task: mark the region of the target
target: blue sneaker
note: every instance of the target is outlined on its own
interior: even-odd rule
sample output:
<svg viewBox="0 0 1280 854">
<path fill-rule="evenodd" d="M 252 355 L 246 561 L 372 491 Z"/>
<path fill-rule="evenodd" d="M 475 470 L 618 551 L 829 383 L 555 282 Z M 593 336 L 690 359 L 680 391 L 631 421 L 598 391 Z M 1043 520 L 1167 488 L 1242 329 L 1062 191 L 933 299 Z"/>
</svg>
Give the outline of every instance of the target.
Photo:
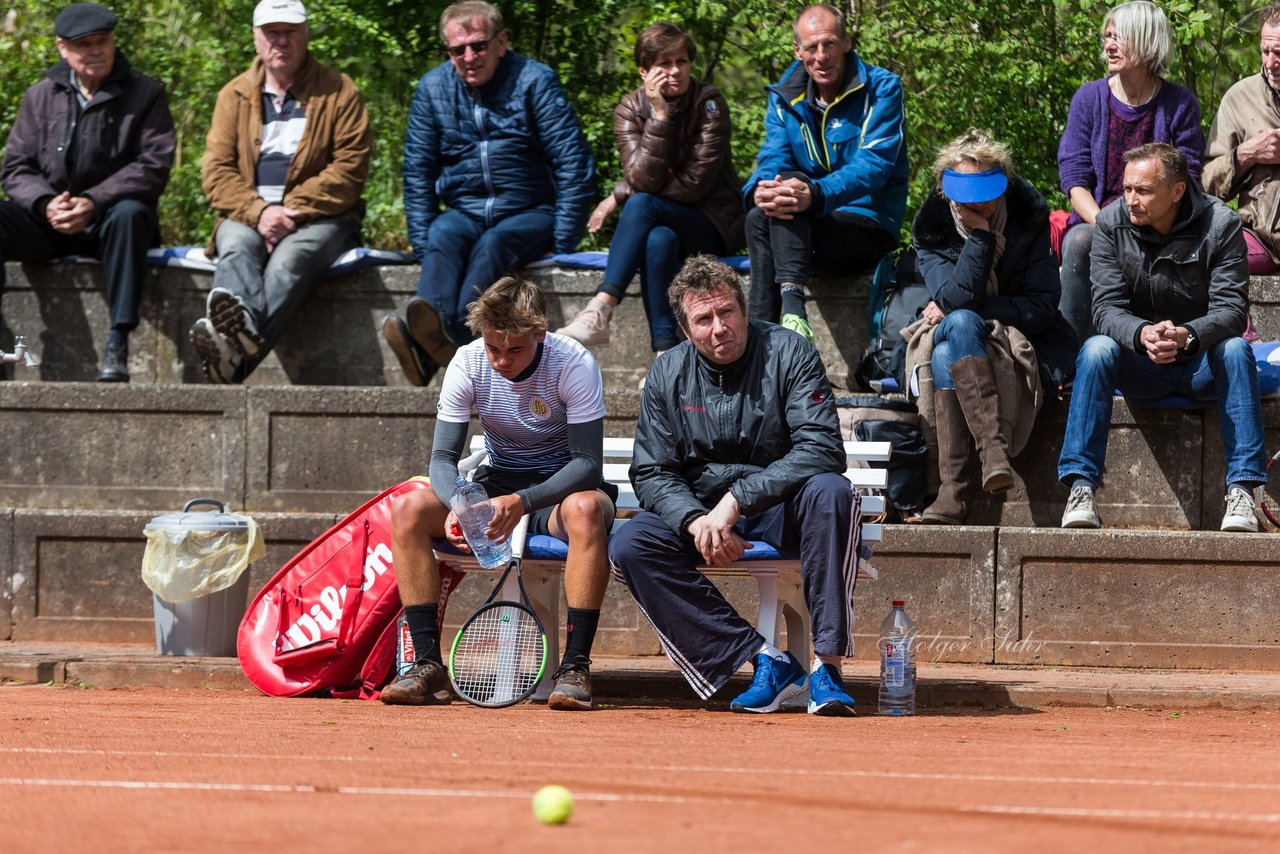
<svg viewBox="0 0 1280 854">
<path fill-rule="evenodd" d="M 823 664 L 812 672 L 810 680 L 810 697 L 807 710 L 809 714 L 820 716 L 856 716 L 855 702 L 846 690 L 841 674 L 837 668 L 829 664 Z"/>
<path fill-rule="evenodd" d="M 742 712 L 767 713 L 776 711 L 784 701 L 801 692 L 805 686 L 807 674 L 793 654 L 787 653 L 783 659 L 775 659 L 763 652 L 755 657 L 755 674 L 750 687 L 731 702 L 731 711 Z"/>
</svg>

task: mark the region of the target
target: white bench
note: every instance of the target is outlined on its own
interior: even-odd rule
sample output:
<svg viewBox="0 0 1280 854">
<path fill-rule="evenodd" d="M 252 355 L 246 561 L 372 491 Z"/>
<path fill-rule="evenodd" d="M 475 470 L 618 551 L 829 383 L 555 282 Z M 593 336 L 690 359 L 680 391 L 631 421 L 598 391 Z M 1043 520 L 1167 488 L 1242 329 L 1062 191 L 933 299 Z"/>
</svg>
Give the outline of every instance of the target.
<svg viewBox="0 0 1280 854">
<path fill-rule="evenodd" d="M 731 567 L 699 567 L 706 574 L 719 577 L 753 577 L 759 588 L 757 630 L 771 643 L 778 644 L 784 620 L 787 632 L 787 647 L 806 667 L 810 659 L 811 625 L 804 599 L 800 561 L 794 554 L 780 553 L 766 544 L 760 544 Z M 533 698 L 544 699 L 552 689 L 550 674 L 559 661 L 558 645 L 560 586 L 568 544 L 547 535 L 530 535 L 522 545 L 524 586 L 548 634 L 548 668 Z M 870 490 L 884 491 L 887 478 L 887 469 L 865 467 L 866 462 L 887 462 L 892 451 L 889 442 L 844 442 L 848 465 L 845 476 L 860 492 L 863 517 L 876 518 L 885 511 L 883 494 L 873 494 Z M 613 530 L 626 523 L 628 517 L 641 509 L 628 474 L 633 451 L 633 439 L 608 438 L 604 440 L 604 479 L 618 487 L 618 515 Z M 472 556 L 459 554 L 437 543 L 436 558 L 466 572 L 499 572 L 481 568 Z M 459 462 L 459 471 L 469 476 L 487 457 L 482 434 L 472 437 L 470 455 Z M 864 521 L 861 536 L 866 542 L 878 542 L 881 537 L 881 523 Z M 508 579 L 502 598 L 519 599 L 519 591 L 514 577 Z M 877 577 L 871 567 L 859 564 L 859 578 L 873 580 Z M 787 705 L 807 702 L 807 691 Z"/>
</svg>

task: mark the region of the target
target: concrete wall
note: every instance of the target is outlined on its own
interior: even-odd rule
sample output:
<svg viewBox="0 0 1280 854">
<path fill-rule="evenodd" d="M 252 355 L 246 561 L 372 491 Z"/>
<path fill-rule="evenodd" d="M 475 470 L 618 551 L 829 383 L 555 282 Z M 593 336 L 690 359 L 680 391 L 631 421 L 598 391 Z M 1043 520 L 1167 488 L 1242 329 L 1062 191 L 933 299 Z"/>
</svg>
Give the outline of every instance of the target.
<svg viewBox="0 0 1280 854">
<path fill-rule="evenodd" d="M 417 289 L 418 266 L 369 268 L 319 282 L 275 351 L 247 381 L 252 385 L 405 386 L 398 363 L 379 331 L 385 315 L 400 310 Z M 108 311 L 102 294 L 101 269 L 94 265 L 28 264 L 8 263 L 0 344 L 9 349 L 13 334 L 23 334 L 44 362 L 39 369 L 16 368 L 16 379 L 52 381 L 93 381 L 108 329 Z M 150 268 L 144 290 L 141 327 L 131 336 L 130 370 L 133 383 L 204 383 L 197 355 L 186 339 L 191 324 L 203 314 L 212 274 L 173 268 Z M 869 281 L 866 277 L 847 280 L 814 282 L 811 318 L 820 350 L 836 387 L 847 388 L 850 364 L 855 367 L 866 344 L 866 305 Z M 631 296 L 615 312 L 612 343 L 596 351 L 609 387 L 634 388 L 653 360 L 637 282 Z M 547 268 L 525 271 L 547 293 L 549 328 L 562 326 L 591 298 L 600 280 L 601 272 Z"/>
</svg>

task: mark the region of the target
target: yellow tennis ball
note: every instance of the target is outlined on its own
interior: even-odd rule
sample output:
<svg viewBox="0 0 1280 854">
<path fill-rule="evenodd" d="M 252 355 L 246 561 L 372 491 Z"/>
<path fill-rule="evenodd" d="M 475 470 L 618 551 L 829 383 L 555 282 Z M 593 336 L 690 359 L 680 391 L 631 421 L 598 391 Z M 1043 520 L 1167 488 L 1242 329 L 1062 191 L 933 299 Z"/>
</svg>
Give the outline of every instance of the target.
<svg viewBox="0 0 1280 854">
<path fill-rule="evenodd" d="M 574 806 L 573 796 L 567 788 L 557 785 L 548 785 L 537 791 L 532 800 L 532 811 L 537 820 L 544 824 L 560 824 L 566 822 L 572 814 Z"/>
</svg>

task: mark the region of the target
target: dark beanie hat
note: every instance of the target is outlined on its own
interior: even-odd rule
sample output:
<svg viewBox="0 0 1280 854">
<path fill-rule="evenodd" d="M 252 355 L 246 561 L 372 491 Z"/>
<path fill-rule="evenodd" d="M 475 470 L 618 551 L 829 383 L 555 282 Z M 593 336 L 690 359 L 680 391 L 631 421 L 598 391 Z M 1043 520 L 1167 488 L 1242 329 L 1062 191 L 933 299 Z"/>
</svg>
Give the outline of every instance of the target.
<svg viewBox="0 0 1280 854">
<path fill-rule="evenodd" d="M 65 40 L 75 40 L 86 36 L 113 31 L 117 25 L 118 19 L 115 13 L 105 7 L 95 3 L 85 2 L 78 2 L 70 5 L 61 11 L 55 19 L 55 34 Z"/>
</svg>

